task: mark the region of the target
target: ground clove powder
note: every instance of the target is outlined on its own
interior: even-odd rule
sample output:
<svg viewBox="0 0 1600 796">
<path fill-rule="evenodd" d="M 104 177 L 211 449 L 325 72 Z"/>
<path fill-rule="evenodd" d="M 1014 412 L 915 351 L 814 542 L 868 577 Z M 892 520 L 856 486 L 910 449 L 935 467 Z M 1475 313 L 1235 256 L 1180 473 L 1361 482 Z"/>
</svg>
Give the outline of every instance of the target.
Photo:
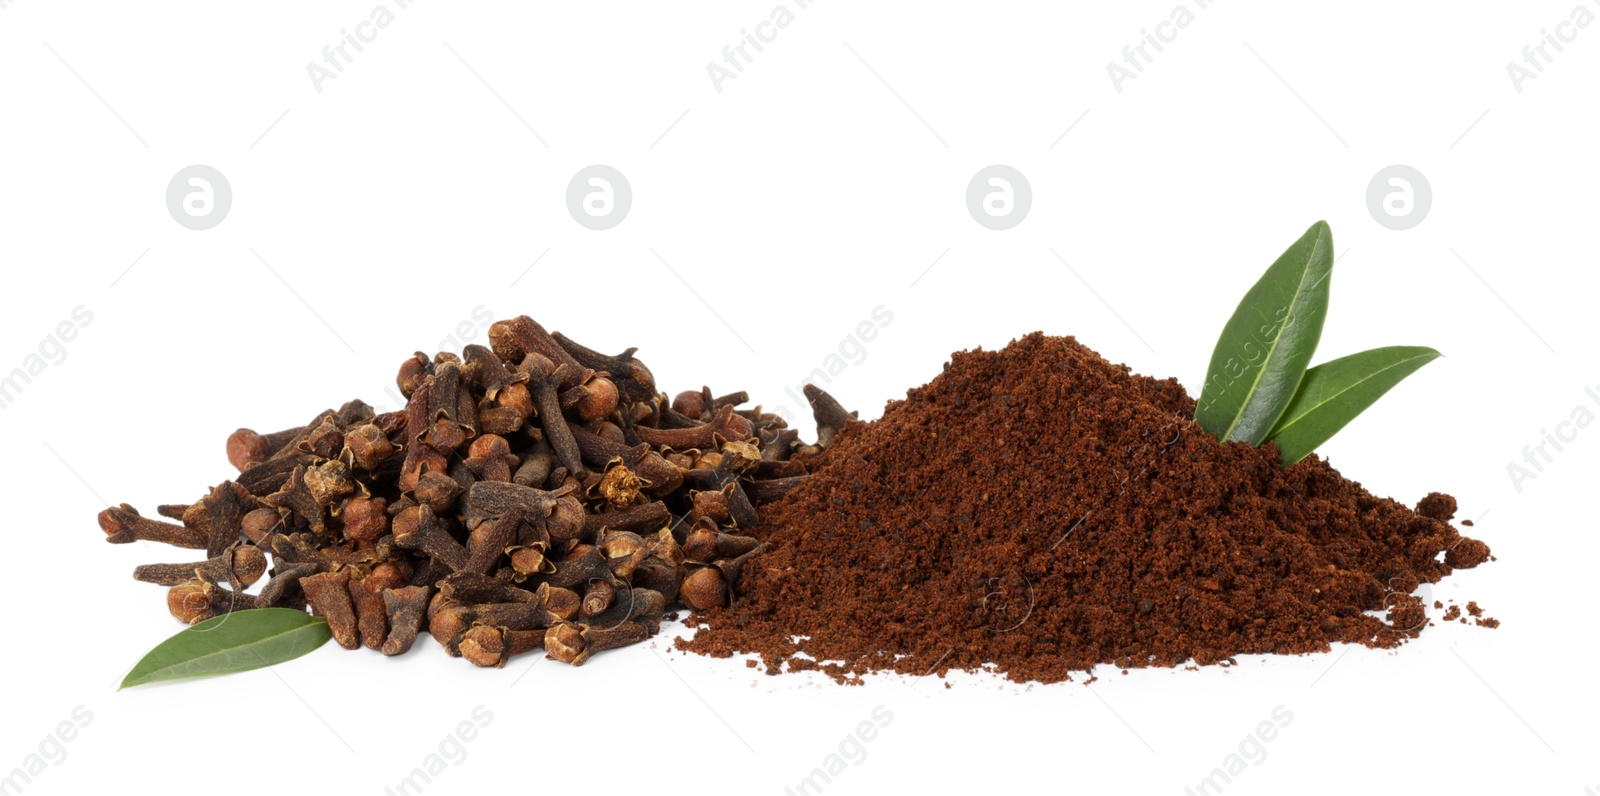
<svg viewBox="0 0 1600 796">
<path fill-rule="evenodd" d="M 1070 338 L 1034 333 L 999 351 L 958 352 L 937 378 L 889 405 L 879 421 L 850 424 L 818 460 L 814 476 L 765 514 L 762 537 L 774 547 L 744 568 L 732 607 L 693 615 L 699 633 L 679 646 L 716 657 L 755 652 L 771 673 L 819 668 L 844 683 L 876 670 L 910 674 L 989 669 L 1016 681 L 1059 682 L 1102 663 L 1124 668 L 1229 663 L 1237 654 L 1326 652 L 1334 642 L 1396 647 L 1429 625 L 1416 588 L 1489 558 L 1488 547 L 1454 530 L 1455 499 L 1435 492 L 1413 508 L 1373 495 L 1314 455 L 1285 471 L 1272 448 L 1219 442 L 1191 420 L 1194 404 L 1178 382 L 1133 375 Z"/>
</svg>

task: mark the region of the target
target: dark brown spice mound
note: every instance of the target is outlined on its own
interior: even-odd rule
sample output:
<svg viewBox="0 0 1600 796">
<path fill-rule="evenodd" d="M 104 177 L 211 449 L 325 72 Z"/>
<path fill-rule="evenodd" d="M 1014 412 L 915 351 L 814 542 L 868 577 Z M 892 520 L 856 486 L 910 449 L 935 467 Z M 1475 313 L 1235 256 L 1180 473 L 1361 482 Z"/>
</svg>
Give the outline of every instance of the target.
<svg viewBox="0 0 1600 796">
<path fill-rule="evenodd" d="M 819 668 L 844 683 L 876 670 L 918 675 L 933 671 L 992 669 L 1016 681 L 1058 682 L 1100 664 L 1131 667 L 1229 663 L 1236 654 L 1326 652 L 1335 641 L 1393 648 L 1427 627 L 1421 604 L 1409 593 L 1452 572 L 1440 555 L 1454 546 L 1464 566 L 1487 557 L 1487 545 L 1464 539 L 1445 520 L 1455 511 L 1453 498 L 1430 494 L 1418 511 L 1366 491 L 1315 455 L 1284 471 L 1273 448 L 1219 442 L 1192 421 L 1193 403 L 1178 382 L 1133 375 L 1073 340 L 1034 333 L 997 352 L 958 352 L 939 377 L 889 405 L 880 421 L 850 424 L 822 456 L 818 472 L 768 513 L 763 538 L 775 547 L 745 568 L 733 607 L 695 614 L 700 632 L 679 646 L 713 656 L 758 653 L 769 670 Z"/>
</svg>

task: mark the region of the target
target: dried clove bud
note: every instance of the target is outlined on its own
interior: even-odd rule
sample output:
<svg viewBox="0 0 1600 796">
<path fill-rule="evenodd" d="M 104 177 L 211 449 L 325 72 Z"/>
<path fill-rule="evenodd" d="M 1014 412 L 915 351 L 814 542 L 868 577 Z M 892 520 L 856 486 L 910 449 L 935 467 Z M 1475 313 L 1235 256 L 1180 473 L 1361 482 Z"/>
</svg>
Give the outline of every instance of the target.
<svg viewBox="0 0 1600 796">
<path fill-rule="evenodd" d="M 857 417 L 859 413 L 847 412 L 840 403 L 824 390 L 808 382 L 803 389 L 804 394 L 811 406 L 818 431 L 817 447 L 826 449 L 836 434 L 844 428 L 849 421 Z"/>
<path fill-rule="evenodd" d="M 502 603 L 471 605 L 453 605 L 443 608 L 430 619 L 429 630 L 452 656 L 460 656 L 460 644 L 473 625 L 484 624 L 516 630 L 531 630 L 542 629 L 572 618 L 579 609 L 581 599 L 576 593 L 566 589 L 555 589 L 545 584 L 537 591 L 539 602 Z"/>
<path fill-rule="evenodd" d="M 474 440 L 470 446 L 466 465 L 481 479 L 487 481 L 510 482 L 513 470 L 519 463 L 518 458 L 510 452 L 510 446 L 505 438 L 495 434 L 486 434 Z"/>
<path fill-rule="evenodd" d="M 710 565 L 694 569 L 684 580 L 678 597 L 695 610 L 706 610 L 725 606 L 729 604 L 732 589 L 737 583 L 743 567 L 754 556 L 768 549 L 770 545 L 762 544 L 736 558 L 719 560 Z"/>
<path fill-rule="evenodd" d="M 370 576 L 360 579 L 351 576 L 347 580 L 347 587 L 355 618 L 357 632 L 360 643 L 370 649 L 380 649 L 388 635 L 387 614 L 382 598 L 382 590 L 396 584 L 386 584 L 384 579 Z"/>
<path fill-rule="evenodd" d="M 630 577 L 639 564 L 643 562 L 651 553 L 648 545 L 640 535 L 626 531 L 608 531 L 600 541 L 599 548 L 613 574 L 620 578 L 626 579 Z"/>
<path fill-rule="evenodd" d="M 682 569 L 678 564 L 653 556 L 644 561 L 634 572 L 631 582 L 635 589 L 645 589 L 661 594 L 665 603 L 670 603 L 679 599 L 684 574 Z"/>
<path fill-rule="evenodd" d="M 468 558 L 463 567 L 464 572 L 486 575 L 493 571 L 508 548 L 515 546 L 519 529 L 523 523 L 523 511 L 520 506 L 514 506 L 498 518 L 483 522 L 470 532 L 467 544 Z"/>
<path fill-rule="evenodd" d="M 196 578 L 212 581 L 229 581 L 237 590 L 256 583 L 265 572 L 267 564 L 264 554 L 254 546 L 237 545 L 206 561 L 180 564 L 152 564 L 135 567 L 134 579 L 159 585 L 174 586 Z"/>
<path fill-rule="evenodd" d="M 718 462 L 715 468 L 711 470 L 698 469 L 690 472 L 687 477 L 690 483 L 707 490 L 726 490 L 729 514 L 734 524 L 742 528 L 751 528 L 759 526 L 760 518 L 752 502 L 744 491 L 740 478 L 734 471 L 733 458 L 718 453 Z"/>
<path fill-rule="evenodd" d="M 449 461 L 445 455 L 422 441 L 434 423 L 429 411 L 433 382 L 430 377 L 421 382 L 410 395 L 406 412 L 406 454 L 398 484 L 401 492 L 412 492 L 422 475 L 430 471 L 448 471 Z"/>
<path fill-rule="evenodd" d="M 271 456 L 300 435 L 305 427 L 298 427 L 267 434 L 261 434 L 247 428 L 240 428 L 230 435 L 226 443 L 227 458 L 234 467 L 242 472 L 252 466 L 268 460 Z"/>
<path fill-rule="evenodd" d="M 569 589 L 577 589 L 586 588 L 588 583 L 594 580 L 613 580 L 613 573 L 606 563 L 606 559 L 599 549 L 591 547 L 584 552 L 569 557 L 556 563 L 556 571 L 549 576 L 547 583 L 552 586 Z"/>
<path fill-rule="evenodd" d="M 484 481 L 475 484 L 467 491 L 463 512 L 468 529 L 473 529 L 483 521 L 501 516 L 514 507 L 520 508 L 526 524 L 553 540 L 569 540 L 578 538 L 582 534 L 584 525 L 582 503 L 565 487 L 550 492 L 510 483 Z"/>
<path fill-rule="evenodd" d="M 424 504 L 403 510 L 393 521 L 395 543 L 403 548 L 421 552 L 454 571 L 458 571 L 466 565 L 469 553 L 448 531 L 446 521 L 439 518 Z"/>
<path fill-rule="evenodd" d="M 214 557 L 240 540 L 242 528 L 242 516 L 255 499 L 244 488 L 231 481 L 226 481 L 212 489 L 206 496 L 191 505 L 185 510 L 181 519 L 185 526 L 207 537 L 207 554 Z"/>
<path fill-rule="evenodd" d="M 544 434 L 559 461 L 568 471 L 581 479 L 586 475 L 581 455 L 571 429 L 563 415 L 558 393 L 559 383 L 569 375 L 565 365 L 548 372 L 531 372 L 528 384 Z"/>
<path fill-rule="evenodd" d="M 659 500 L 653 502 L 598 514 L 588 514 L 584 518 L 583 538 L 593 538 L 605 529 L 641 531 L 662 526 L 671 520 L 671 515 L 665 504 Z"/>
<path fill-rule="evenodd" d="M 344 436 L 333 416 L 329 415 L 323 418 L 321 422 L 310 428 L 297 443 L 297 449 L 322 459 L 332 459 L 344 446 Z"/>
<path fill-rule="evenodd" d="M 566 355 L 575 360 L 583 367 L 599 372 L 609 373 L 618 384 L 626 399 L 631 402 L 649 401 L 657 397 L 654 375 L 642 362 L 632 356 L 637 348 L 629 348 L 617 356 L 606 356 L 581 345 L 557 331 L 552 337 Z"/>
<path fill-rule="evenodd" d="M 455 506 L 457 498 L 463 493 L 464 489 L 456 480 L 444 472 L 427 472 L 420 477 L 412 494 L 418 503 L 426 506 L 437 515 L 447 515 Z"/>
<path fill-rule="evenodd" d="M 538 603 L 542 598 L 535 592 L 513 586 L 498 578 L 470 572 L 457 572 L 439 581 L 439 593 L 448 599 L 464 605 L 495 603 Z"/>
<path fill-rule="evenodd" d="M 525 375 L 518 373 L 507 367 L 505 362 L 490 349 L 481 345 L 473 344 L 464 347 L 463 352 L 464 363 L 463 373 L 469 385 L 484 393 L 486 399 L 493 400 L 497 398 L 501 391 L 515 383 L 525 379 Z"/>
<path fill-rule="evenodd" d="M 592 581 L 583 595 L 579 616 L 587 619 L 600 615 L 611 607 L 616 597 L 616 588 L 612 583 L 605 581 Z"/>
<path fill-rule="evenodd" d="M 493 323 L 488 330 L 488 335 L 493 352 L 505 362 L 521 363 L 528 354 L 536 354 L 558 365 L 568 365 L 575 373 L 584 367 L 575 359 L 539 324 L 530 317 L 524 315 Z"/>
<path fill-rule="evenodd" d="M 602 628 L 564 623 L 551 627 L 546 631 L 543 647 L 550 658 L 578 666 L 584 664 L 594 653 L 642 642 L 651 635 L 649 625 L 641 621 L 631 621 L 614 628 Z"/>
<path fill-rule="evenodd" d="M 217 615 L 213 585 L 203 580 L 193 579 L 173 586 L 168 592 L 167 601 L 169 612 L 182 623 L 192 625 Z"/>
<path fill-rule="evenodd" d="M 526 372 L 518 371 L 515 375 L 520 381 L 510 384 L 494 397 L 492 406 L 487 412 L 502 413 L 509 418 L 515 418 L 514 427 L 499 433 L 508 434 L 522 427 L 527 420 L 535 415 L 536 408 L 532 394 L 526 383 L 528 376 Z"/>
<path fill-rule="evenodd" d="M 386 589 L 382 594 L 389 633 L 379 650 L 385 655 L 390 656 L 402 654 L 409 650 L 420 632 L 425 607 L 429 604 L 429 588 L 425 586 L 405 586 L 407 587 Z"/>
<path fill-rule="evenodd" d="M 271 494 L 282 488 L 295 468 L 315 463 L 315 458 L 309 455 L 298 455 L 269 460 L 253 466 L 241 472 L 235 480 L 253 496 L 261 498 Z"/>
<path fill-rule="evenodd" d="M 659 617 L 666 609 L 666 600 L 664 595 L 655 591 L 642 588 L 630 588 L 616 595 L 612 604 L 607 609 L 588 617 L 581 618 L 578 623 L 598 627 L 610 627 L 630 620 Z"/>
<path fill-rule="evenodd" d="M 709 422 L 691 428 L 681 429 L 656 429 L 642 426 L 637 429 L 641 441 L 654 446 L 665 446 L 681 450 L 693 448 L 707 449 L 715 447 L 716 436 L 728 440 L 744 440 L 753 433 L 753 426 L 748 420 L 738 415 L 731 406 L 725 406 L 715 412 Z"/>
<path fill-rule="evenodd" d="M 521 545 L 508 548 L 507 553 L 515 574 L 514 579 L 520 581 L 527 578 L 556 572 L 556 566 L 545 554 L 548 546 L 540 541 L 530 545 Z"/>
<path fill-rule="evenodd" d="M 421 440 L 439 452 L 448 454 L 475 434 L 475 404 L 468 393 L 462 390 L 460 365 L 453 362 L 446 362 L 437 366 L 430 382 L 428 413 L 429 426 Z"/>
<path fill-rule="evenodd" d="M 204 534 L 183 526 L 142 517 L 133 507 L 127 504 L 103 510 L 97 518 L 110 543 L 123 544 L 138 541 L 160 542 L 186 548 L 206 549 L 209 541 Z"/>
<path fill-rule="evenodd" d="M 690 490 L 690 496 L 692 507 L 691 517 L 698 522 L 708 520 L 714 524 L 731 523 L 730 504 L 731 484 L 721 490 Z"/>
<path fill-rule="evenodd" d="M 751 551 L 761 544 L 759 540 L 753 537 L 728 534 L 716 528 L 714 524 L 703 519 L 689 534 L 682 546 L 684 556 L 692 561 L 706 563 L 725 558 L 735 558 Z"/>
<path fill-rule="evenodd" d="M 314 613 L 326 619 L 334 640 L 346 649 L 355 649 L 360 646 L 355 610 L 349 590 L 350 570 L 344 569 L 336 572 L 327 572 L 302 578 L 300 584 Z"/>
<path fill-rule="evenodd" d="M 546 631 L 537 629 L 531 630 L 515 630 L 487 625 L 478 625 L 468 630 L 459 644 L 460 655 L 476 666 L 502 668 L 510 657 L 543 648 Z"/>
<path fill-rule="evenodd" d="M 358 426 L 345 435 L 344 443 L 353 463 L 358 467 L 370 472 L 378 470 L 380 464 L 400 450 L 376 424 L 369 423 Z"/>
<path fill-rule="evenodd" d="M 560 620 L 570 620 L 575 617 L 581 608 L 581 596 L 573 590 L 551 586 L 547 584 L 541 584 L 537 592 L 539 603 L 550 615 Z"/>
<path fill-rule="evenodd" d="M 317 564 L 309 563 L 287 565 L 287 567 L 280 565 L 261 590 L 257 601 L 263 607 L 285 607 L 303 609 L 307 606 L 301 582 L 304 578 L 315 574 L 322 570 Z"/>
<path fill-rule="evenodd" d="M 313 532 L 320 533 L 326 530 L 326 505 L 320 501 L 307 482 L 307 466 L 296 466 L 280 490 L 265 497 L 262 502 L 269 506 L 280 509 L 304 521 Z"/>
<path fill-rule="evenodd" d="M 804 483 L 807 475 L 797 475 L 787 477 L 764 480 L 755 480 L 741 484 L 749 500 L 756 505 L 763 505 L 780 499 Z"/>
</svg>

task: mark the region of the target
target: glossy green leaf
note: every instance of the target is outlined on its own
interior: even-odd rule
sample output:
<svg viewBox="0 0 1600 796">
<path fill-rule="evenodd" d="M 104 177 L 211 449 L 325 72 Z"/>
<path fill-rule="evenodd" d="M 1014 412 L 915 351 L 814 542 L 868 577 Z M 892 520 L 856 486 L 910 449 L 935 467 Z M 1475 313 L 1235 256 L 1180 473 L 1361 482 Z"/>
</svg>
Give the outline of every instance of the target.
<svg viewBox="0 0 1600 796">
<path fill-rule="evenodd" d="M 272 665 L 302 656 L 325 643 L 332 636 L 325 619 L 282 607 L 239 611 L 208 619 L 182 631 L 155 647 L 130 671 L 121 684 L 123 688 L 164 680 L 240 672 Z"/>
<path fill-rule="evenodd" d="M 1395 346 L 1369 350 L 1324 363 L 1307 371 L 1292 402 L 1269 436 L 1277 443 L 1284 467 L 1298 462 L 1331 437 L 1398 383 L 1424 365 L 1440 356 L 1439 352 L 1427 347 Z"/>
<path fill-rule="evenodd" d="M 1327 312 L 1330 278 L 1333 258 L 1331 232 L 1326 222 L 1317 222 L 1273 263 L 1245 296 L 1226 325 L 1215 347 L 1194 416 L 1199 425 L 1222 439 L 1245 441 L 1257 446 L 1265 441 L 1293 398 L 1318 343 Z"/>
</svg>

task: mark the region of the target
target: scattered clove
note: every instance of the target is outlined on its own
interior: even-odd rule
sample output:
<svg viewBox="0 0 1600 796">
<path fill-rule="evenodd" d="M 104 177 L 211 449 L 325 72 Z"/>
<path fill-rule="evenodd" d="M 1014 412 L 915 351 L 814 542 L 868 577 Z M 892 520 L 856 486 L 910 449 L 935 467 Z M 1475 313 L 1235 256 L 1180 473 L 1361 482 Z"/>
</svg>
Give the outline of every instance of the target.
<svg viewBox="0 0 1600 796">
<path fill-rule="evenodd" d="M 301 579 L 301 585 L 314 614 L 325 618 L 335 641 L 346 649 L 356 649 L 360 644 L 354 606 L 349 592 L 350 571 L 346 569 L 335 572 L 322 573 Z"/>
</svg>

